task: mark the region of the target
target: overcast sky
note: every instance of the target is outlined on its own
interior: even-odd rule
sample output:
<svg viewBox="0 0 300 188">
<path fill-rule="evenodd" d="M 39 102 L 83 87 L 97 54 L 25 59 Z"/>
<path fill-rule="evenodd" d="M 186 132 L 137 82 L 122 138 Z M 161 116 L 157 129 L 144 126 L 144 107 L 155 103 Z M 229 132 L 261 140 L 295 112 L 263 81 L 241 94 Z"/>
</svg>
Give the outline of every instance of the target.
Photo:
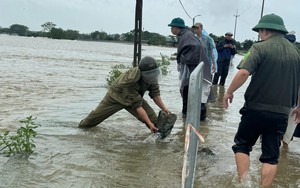
<svg viewBox="0 0 300 188">
<path fill-rule="evenodd" d="M 55 23 L 57 28 L 77 30 L 81 33 L 90 33 L 94 31 L 103 31 L 112 34 L 116 33 L 120 34 L 128 32 L 134 28 L 136 0 L 0 0 L 0 27 L 8 27 L 14 24 L 19 24 L 27 26 L 32 31 L 38 31 L 42 30 L 41 25 L 46 22 L 51 22 Z M 236 40 L 242 42 L 246 39 L 257 40 L 257 33 L 251 30 L 254 25 L 256 25 L 260 18 L 262 6 L 262 0 L 181 0 L 186 12 L 182 7 L 179 0 L 143 0 L 143 30 L 151 32 L 155 32 L 166 36 L 171 34 L 169 24 L 173 18 L 178 17 L 183 18 L 187 26 L 192 26 L 192 19 L 196 16 L 195 21 L 203 23 L 205 30 L 218 36 L 224 35 L 228 31 L 234 33 L 235 19 L 234 15 L 238 15 L 236 29 Z M 296 31 L 297 41 L 300 39 L 300 0 L 288 0 L 284 1 L 278 0 L 265 0 L 264 10 L 264 14 L 274 13 L 280 15 L 284 20 L 287 29 Z"/>
</svg>

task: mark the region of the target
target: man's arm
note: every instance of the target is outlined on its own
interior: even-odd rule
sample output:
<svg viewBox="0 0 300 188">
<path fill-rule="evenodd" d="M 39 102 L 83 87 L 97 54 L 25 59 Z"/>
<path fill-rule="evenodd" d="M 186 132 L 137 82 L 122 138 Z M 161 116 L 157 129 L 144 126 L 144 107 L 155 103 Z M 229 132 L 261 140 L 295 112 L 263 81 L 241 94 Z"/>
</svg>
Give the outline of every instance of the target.
<svg viewBox="0 0 300 188">
<path fill-rule="evenodd" d="M 158 130 L 157 129 L 153 123 L 151 121 L 143 107 L 138 107 L 136 110 L 140 118 L 145 121 L 145 122 L 149 127 L 152 133 L 154 133 Z"/>
<path fill-rule="evenodd" d="M 168 114 L 170 114 L 170 112 L 166 106 L 164 104 L 160 96 L 157 96 L 153 98 L 153 100 L 157 105 L 159 107 Z"/>
<path fill-rule="evenodd" d="M 300 123 L 300 87 L 299 85 L 298 92 L 298 97 L 297 106 L 293 109 L 292 114 L 295 114 L 295 123 Z"/>
<path fill-rule="evenodd" d="M 210 52 L 212 61 L 211 72 L 212 74 L 216 72 L 216 61 L 217 57 L 216 59 L 214 52 L 215 46 L 212 42 L 214 41 L 211 39 L 212 41 L 210 43 L 210 48 L 211 46 Z"/>
<path fill-rule="evenodd" d="M 245 83 L 248 78 L 250 74 L 246 69 L 240 69 L 236 74 L 225 94 L 223 100 L 224 108 L 227 109 L 229 105 L 228 104 L 228 99 L 230 103 L 232 103 L 233 97 L 233 93 Z"/>
</svg>

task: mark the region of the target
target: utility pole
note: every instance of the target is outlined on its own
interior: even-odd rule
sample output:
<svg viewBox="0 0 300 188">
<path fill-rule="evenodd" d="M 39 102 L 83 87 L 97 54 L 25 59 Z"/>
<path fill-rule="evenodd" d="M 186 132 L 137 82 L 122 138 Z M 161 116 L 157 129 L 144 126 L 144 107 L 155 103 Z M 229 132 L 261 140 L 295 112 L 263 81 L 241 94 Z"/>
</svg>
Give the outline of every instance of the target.
<svg viewBox="0 0 300 188">
<path fill-rule="evenodd" d="M 233 38 L 235 39 L 236 34 L 237 20 L 237 18 L 241 15 L 238 15 L 238 10 L 237 8 L 236 15 L 234 15 L 235 19 L 234 33 Z"/>
<path fill-rule="evenodd" d="M 261 17 L 262 19 L 264 8 L 264 0 L 262 2 Z"/>
<path fill-rule="evenodd" d="M 137 66 L 141 58 L 141 44 L 142 26 L 142 14 L 143 4 L 143 0 L 136 0 L 136 4 L 135 21 L 135 25 L 134 42 L 134 46 L 133 63 L 133 67 Z"/>
<path fill-rule="evenodd" d="M 264 9 L 264 0 L 262 0 L 262 3 L 261 14 L 260 18 L 262 18 Z M 259 38 L 260 38 L 258 33 L 258 40 L 259 42 Z"/>
</svg>

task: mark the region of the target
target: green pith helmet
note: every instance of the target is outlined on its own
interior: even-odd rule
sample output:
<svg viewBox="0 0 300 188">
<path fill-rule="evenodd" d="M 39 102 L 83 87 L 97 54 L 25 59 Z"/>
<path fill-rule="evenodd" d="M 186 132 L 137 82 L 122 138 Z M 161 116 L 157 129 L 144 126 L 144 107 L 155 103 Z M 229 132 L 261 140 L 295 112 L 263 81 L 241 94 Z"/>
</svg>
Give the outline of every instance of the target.
<svg viewBox="0 0 300 188">
<path fill-rule="evenodd" d="M 154 58 L 149 56 L 146 56 L 141 59 L 139 64 L 139 68 L 141 71 L 141 76 L 144 82 L 148 84 L 153 84 L 158 83 L 161 79 L 161 72 L 159 66 Z"/>
<path fill-rule="evenodd" d="M 269 14 L 264 16 L 259 20 L 259 23 L 251 30 L 258 32 L 259 29 L 270 29 L 279 31 L 285 34 L 288 33 L 284 25 L 284 21 L 283 20 L 280 16 L 273 14 Z"/>
<path fill-rule="evenodd" d="M 152 70 L 158 68 L 158 65 L 156 61 L 153 57 L 147 56 L 144 57 L 140 60 L 139 67 L 141 71 L 147 71 Z"/>
<path fill-rule="evenodd" d="M 185 28 L 186 27 L 185 24 L 184 20 L 178 17 L 179 18 L 175 18 L 170 22 L 172 23 L 168 24 L 168 26 L 173 27 Z"/>
</svg>

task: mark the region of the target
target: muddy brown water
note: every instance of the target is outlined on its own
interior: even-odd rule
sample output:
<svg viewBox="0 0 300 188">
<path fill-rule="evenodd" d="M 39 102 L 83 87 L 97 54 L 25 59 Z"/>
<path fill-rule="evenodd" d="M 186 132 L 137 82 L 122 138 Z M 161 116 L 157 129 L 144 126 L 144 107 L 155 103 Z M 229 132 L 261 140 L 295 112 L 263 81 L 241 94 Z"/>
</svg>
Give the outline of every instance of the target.
<svg viewBox="0 0 300 188">
<path fill-rule="evenodd" d="M 179 92 L 179 86 L 178 75 L 175 62 L 171 62 L 168 68 L 170 72 L 161 80 L 161 90 L 162 98 L 168 108 L 177 115 L 178 119 L 170 136 L 163 140 L 157 140 L 146 127 L 125 111 L 121 111 L 106 120 L 96 127 L 88 130 L 82 130 L 77 128 L 79 121 L 95 108 L 106 92 L 106 79 L 112 66 L 120 64 L 131 66 L 133 57 L 133 45 L 129 44 L 58 40 L 0 35 L 0 131 L 7 129 L 13 132 L 20 126 L 19 120 L 31 115 L 37 117 L 36 122 L 42 125 L 36 130 L 38 134 L 35 140 L 36 147 L 35 151 L 28 159 L 0 156 L 0 187 L 45 187 L 50 188 L 67 187 L 150 187 L 169 188 L 181 187 L 181 178 L 184 150 L 184 123 L 181 117 L 181 98 Z M 243 104 L 243 95 L 246 85 L 239 89 L 236 93 L 233 101 L 228 110 L 224 110 L 221 100 L 224 94 L 224 88 L 215 85 L 214 89 L 217 99 L 215 103 L 209 104 L 207 121 L 201 123 L 200 131 L 205 139 L 205 144 L 200 142 L 195 177 L 195 187 L 259 187 L 259 176 L 260 164 L 258 160 L 260 152 L 260 146 L 258 142 L 251 154 L 251 180 L 245 185 L 240 185 L 236 179 L 236 169 L 233 152 L 231 148 L 240 118 L 238 112 Z M 289 150 L 282 152 L 277 176 L 273 187 L 288 188 L 300 187 L 300 170 L 299 166 L 300 156 L 299 139 L 295 138 L 291 143 Z M 160 53 L 169 56 L 176 52 L 176 48 L 170 48 L 151 46 L 143 46 L 142 55 L 151 55 L 160 60 Z M 235 67 L 242 57 L 237 55 L 234 59 L 225 87 L 226 88 L 237 71 Z M 158 113 L 158 109 L 147 95 L 146 98 Z"/>
</svg>

